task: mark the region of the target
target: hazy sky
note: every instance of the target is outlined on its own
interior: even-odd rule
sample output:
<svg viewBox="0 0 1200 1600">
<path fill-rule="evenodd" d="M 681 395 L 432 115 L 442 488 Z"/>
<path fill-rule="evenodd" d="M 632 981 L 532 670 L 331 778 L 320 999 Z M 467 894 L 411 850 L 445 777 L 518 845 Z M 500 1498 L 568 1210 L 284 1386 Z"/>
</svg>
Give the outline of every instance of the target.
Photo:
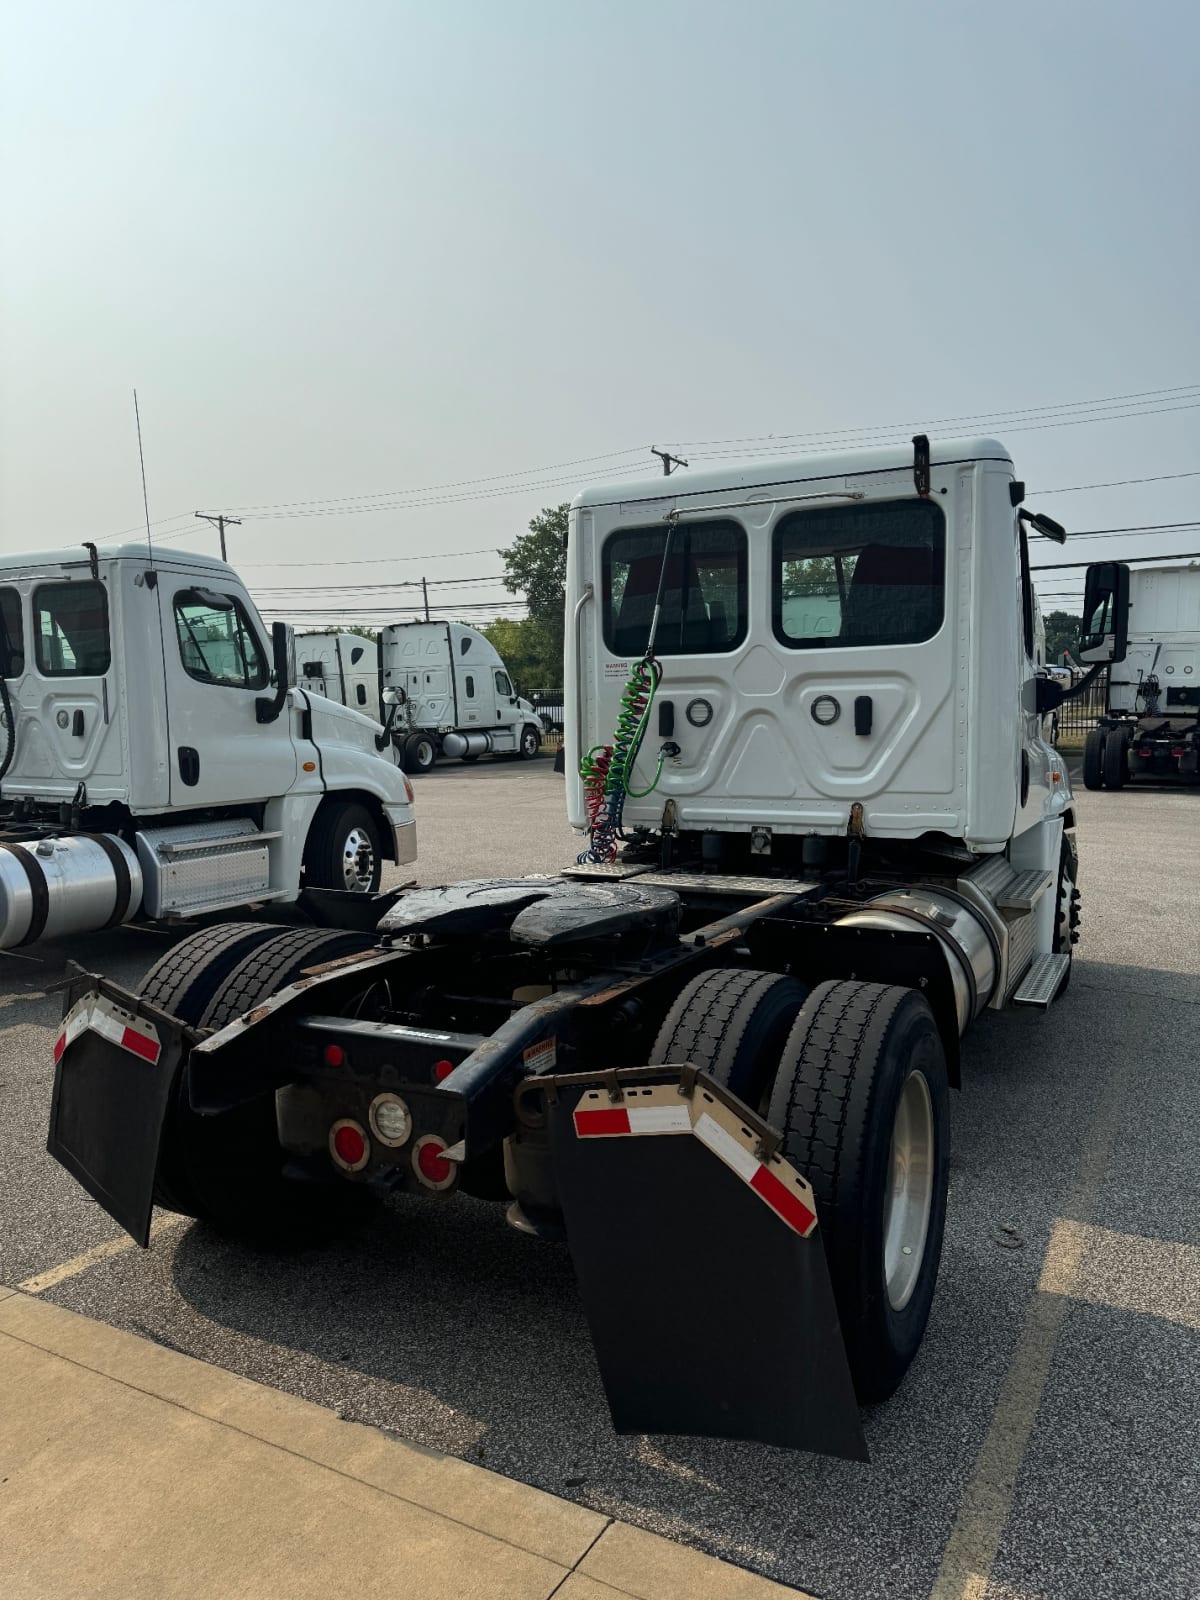
<svg viewBox="0 0 1200 1600">
<path fill-rule="evenodd" d="M 437 5 L 43 0 L 5 10 L 0 89 L 0 549 L 26 550 L 113 534 L 141 520 L 131 386 L 140 392 L 152 517 L 423 489 L 651 445 L 747 436 L 880 427 L 906 438 L 916 423 L 1200 385 L 1199 9 L 1194 3 L 864 4 L 441 0 Z M 444 503 L 355 514 L 249 519 L 231 534 L 231 555 L 276 614 L 332 601 L 326 596 L 271 604 L 266 586 L 495 574 L 497 557 L 449 558 L 507 542 L 540 506 L 642 458 L 636 454 L 539 474 L 503 498 L 451 498 L 513 488 L 514 479 L 427 496 Z M 1136 404 L 1161 414 L 1026 431 L 995 423 L 1032 489 L 1200 470 L 1200 390 Z M 1199 477 L 1031 500 L 1079 529 L 1200 518 Z M 1199 528 L 1158 540 L 1088 540 L 1073 557 L 1200 549 Z M 379 567 L 285 567 L 279 563 L 377 558 Z M 215 536 L 198 524 L 181 547 L 215 548 Z"/>
</svg>

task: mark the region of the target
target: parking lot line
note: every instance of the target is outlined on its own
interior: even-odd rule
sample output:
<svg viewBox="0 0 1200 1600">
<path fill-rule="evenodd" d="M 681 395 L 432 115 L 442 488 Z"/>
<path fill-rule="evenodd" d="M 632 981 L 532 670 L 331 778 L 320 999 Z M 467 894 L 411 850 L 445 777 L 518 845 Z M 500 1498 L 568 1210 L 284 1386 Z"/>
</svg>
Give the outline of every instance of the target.
<svg viewBox="0 0 1200 1600">
<path fill-rule="evenodd" d="M 1038 1412 L 1059 1335 L 1071 1300 L 1062 1291 L 1045 1291 L 1039 1286 L 1031 1301 L 1021 1333 L 972 1474 L 968 1482 L 930 1594 L 930 1600 L 979 1600 L 987 1593 L 991 1571 L 1012 1504 L 1016 1483 Z M 1108 1166 L 1133 1065 L 1128 1055 L 1107 1076 L 1084 1142 L 1064 1212 L 1087 1228 L 1096 1211 L 1101 1187 Z M 1085 1243 L 1072 1234 L 1064 1234 L 1056 1271 L 1057 1281 L 1074 1280 L 1085 1255 Z"/>
<path fill-rule="evenodd" d="M 1055 1225 L 1038 1288 L 1042 1293 L 1066 1296 L 1115 1309 L 1154 1316 L 1200 1331 L 1200 1247 L 1110 1231 L 1061 1218 Z"/>
<path fill-rule="evenodd" d="M 15 1287 L 27 1294 L 38 1295 L 66 1280 L 89 1269 L 101 1261 L 134 1248 L 136 1243 L 126 1234 L 96 1245 L 79 1255 L 18 1283 Z M 173 1214 L 154 1218 L 150 1231 L 151 1240 L 164 1231 L 179 1224 L 186 1219 Z"/>
</svg>

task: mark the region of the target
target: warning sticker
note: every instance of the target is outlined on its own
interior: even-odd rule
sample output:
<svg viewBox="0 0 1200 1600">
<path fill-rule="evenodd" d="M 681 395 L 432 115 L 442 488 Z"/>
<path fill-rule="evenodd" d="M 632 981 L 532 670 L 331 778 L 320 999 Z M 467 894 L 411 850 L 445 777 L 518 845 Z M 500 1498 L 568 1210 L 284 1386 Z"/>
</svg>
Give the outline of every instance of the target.
<svg viewBox="0 0 1200 1600">
<path fill-rule="evenodd" d="M 619 678 L 623 679 L 628 677 L 632 666 L 628 660 L 605 660 L 603 669 L 605 678 Z"/>
<path fill-rule="evenodd" d="M 526 1048 L 523 1053 L 523 1060 L 527 1069 L 532 1072 L 544 1072 L 553 1068 L 556 1063 L 556 1036 L 540 1041 Z"/>
</svg>

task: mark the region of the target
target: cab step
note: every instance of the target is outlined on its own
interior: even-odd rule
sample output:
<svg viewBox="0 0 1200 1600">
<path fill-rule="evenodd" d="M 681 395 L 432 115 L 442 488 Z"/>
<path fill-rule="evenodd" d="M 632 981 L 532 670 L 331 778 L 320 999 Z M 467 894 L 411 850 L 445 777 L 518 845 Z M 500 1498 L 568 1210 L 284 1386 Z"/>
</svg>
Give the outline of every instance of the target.
<svg viewBox="0 0 1200 1600">
<path fill-rule="evenodd" d="M 1016 873 L 1008 883 L 996 894 L 995 903 L 1002 911 L 1029 912 L 1051 884 L 1054 875 L 1047 869 L 1029 869 Z"/>
<path fill-rule="evenodd" d="M 1012 1004 L 1047 1009 L 1054 999 L 1060 985 L 1070 966 L 1070 956 L 1065 953 L 1046 953 L 1035 958 L 1028 971 L 1011 996 Z"/>
</svg>

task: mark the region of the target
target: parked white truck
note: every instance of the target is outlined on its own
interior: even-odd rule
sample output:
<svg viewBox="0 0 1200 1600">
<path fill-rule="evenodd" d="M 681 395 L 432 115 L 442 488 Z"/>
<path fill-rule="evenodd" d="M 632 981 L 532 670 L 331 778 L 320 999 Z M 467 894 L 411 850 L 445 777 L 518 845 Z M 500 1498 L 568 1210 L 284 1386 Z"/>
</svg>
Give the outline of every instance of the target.
<svg viewBox="0 0 1200 1600">
<path fill-rule="evenodd" d="M 296 636 L 297 658 L 303 672 L 324 685 L 324 691 L 350 705 L 378 704 L 406 771 L 417 774 L 429 771 L 441 755 L 470 762 L 487 753 L 508 754 L 531 760 L 539 752 L 544 724 L 529 701 L 518 695 L 503 659 L 481 631 L 457 622 L 415 621 L 386 625 L 375 643 L 350 634 Z"/>
<path fill-rule="evenodd" d="M 416 832 L 409 786 L 390 758 L 378 722 L 288 683 L 287 630 L 279 623 L 269 635 L 237 573 L 220 559 L 174 552 L 165 557 L 133 543 L 101 551 L 94 546 L 0 557 L 0 948 L 145 918 L 190 917 L 263 902 L 293 903 L 303 891 L 377 892 L 384 858 L 406 865 L 416 859 Z"/>
<path fill-rule="evenodd" d="M 1128 648 L 1121 670 L 1108 676 L 1104 714 L 1085 740 L 1083 774 L 1086 787 L 1119 789 L 1130 779 L 1200 781 L 1200 565 L 1186 566 L 1120 568 L 1126 590 Z"/>
<path fill-rule="evenodd" d="M 890 448 L 588 490 L 570 516 L 566 623 L 568 812 L 584 843 L 578 864 L 550 877 L 479 880 L 407 894 L 353 957 L 299 966 L 285 933 L 247 953 L 237 927 L 220 953 L 182 944 L 156 964 L 140 997 L 88 975 L 67 993 L 49 1148 L 142 1244 L 154 1202 L 253 1233 L 323 1227 L 395 1190 L 444 1201 L 458 1189 L 506 1202 L 515 1227 L 568 1242 L 615 1426 L 620 1432 L 714 1434 L 862 1457 L 859 1405 L 887 1398 L 918 1351 L 934 1293 L 948 1196 L 950 1087 L 960 1084 L 960 1037 L 983 1012 L 1050 1005 L 1068 986 L 1079 917 L 1073 803 L 1065 764 L 1042 737 L 1042 720 L 1064 696 L 1038 669 L 1026 530 L 1066 537 L 1056 523 L 1027 511 L 1006 449 L 989 438 L 930 445 L 918 436 L 911 451 Z M 1121 660 L 1124 620 L 1111 606 L 1092 659 Z M 1103 567 L 1089 575 L 1090 610 L 1102 611 Z"/>
</svg>

